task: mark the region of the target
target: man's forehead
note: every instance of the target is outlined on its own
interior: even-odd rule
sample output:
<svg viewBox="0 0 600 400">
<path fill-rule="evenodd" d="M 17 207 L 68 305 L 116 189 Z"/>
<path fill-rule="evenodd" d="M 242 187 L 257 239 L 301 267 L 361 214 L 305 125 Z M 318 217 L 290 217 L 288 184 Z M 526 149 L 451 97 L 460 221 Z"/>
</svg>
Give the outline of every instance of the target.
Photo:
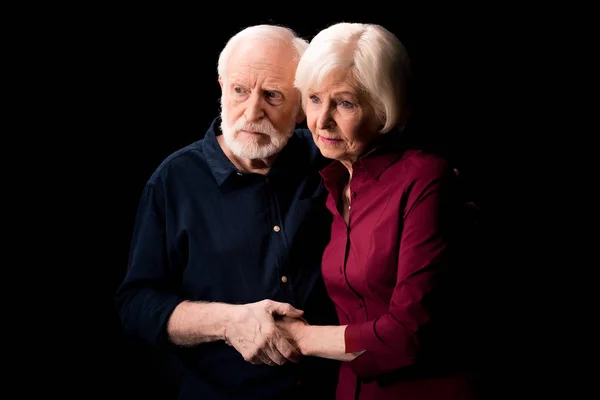
<svg viewBox="0 0 600 400">
<path fill-rule="evenodd" d="M 236 46 L 234 53 L 277 53 L 294 51 L 294 47 L 291 41 L 270 38 L 252 37 L 238 43 Z"/>
<path fill-rule="evenodd" d="M 259 84 L 273 87 L 278 86 L 284 87 L 293 86 L 294 75 L 297 63 L 292 56 L 288 57 L 282 56 L 281 53 L 272 52 L 267 55 L 259 52 L 251 52 L 245 54 L 241 53 L 235 54 L 229 61 L 227 77 L 228 80 L 237 82 L 245 85 L 252 86 Z"/>
<path fill-rule="evenodd" d="M 240 43 L 230 57 L 228 68 L 232 69 L 237 66 L 241 66 L 259 68 L 264 68 L 271 66 L 278 68 L 290 68 L 295 69 L 297 62 L 296 52 L 294 48 L 290 43 L 271 40 L 266 41 L 255 39 L 247 42 Z"/>
</svg>

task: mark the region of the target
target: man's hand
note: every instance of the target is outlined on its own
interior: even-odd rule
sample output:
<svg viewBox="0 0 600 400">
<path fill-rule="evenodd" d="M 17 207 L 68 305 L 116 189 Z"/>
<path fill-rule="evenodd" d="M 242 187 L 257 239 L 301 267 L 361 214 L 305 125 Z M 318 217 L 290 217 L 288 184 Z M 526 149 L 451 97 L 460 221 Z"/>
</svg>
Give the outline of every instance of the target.
<svg viewBox="0 0 600 400">
<path fill-rule="evenodd" d="M 232 317 L 227 323 L 225 331 L 225 341 L 232 346 L 243 356 L 245 360 L 254 364 L 281 365 L 289 361 L 298 362 L 301 356 L 299 352 L 282 334 L 276 325 L 274 316 L 288 316 L 292 318 L 300 318 L 303 312 L 286 303 L 282 303 L 269 300 L 264 300 L 256 303 L 234 306 Z"/>
</svg>

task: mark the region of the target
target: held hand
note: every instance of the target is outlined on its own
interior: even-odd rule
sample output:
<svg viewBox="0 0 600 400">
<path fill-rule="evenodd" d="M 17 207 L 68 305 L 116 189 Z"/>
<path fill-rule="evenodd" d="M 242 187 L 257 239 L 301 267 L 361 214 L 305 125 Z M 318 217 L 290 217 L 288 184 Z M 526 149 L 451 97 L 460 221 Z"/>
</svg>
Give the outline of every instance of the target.
<svg viewBox="0 0 600 400">
<path fill-rule="evenodd" d="M 243 356 L 245 360 L 254 364 L 281 365 L 289 361 L 298 362 L 301 355 L 291 343 L 284 337 L 276 326 L 274 316 L 289 316 L 293 318 L 300 318 L 303 312 L 285 303 L 281 303 L 269 300 L 264 300 L 259 302 L 243 305 L 236 305 L 232 316 L 227 325 L 225 333 L 225 342 L 232 346 Z"/>
<path fill-rule="evenodd" d="M 276 321 L 276 325 L 287 339 L 294 344 L 297 349 L 301 350 L 301 342 L 304 336 L 304 327 L 309 326 L 308 322 L 302 318 L 293 318 L 285 316 Z"/>
</svg>

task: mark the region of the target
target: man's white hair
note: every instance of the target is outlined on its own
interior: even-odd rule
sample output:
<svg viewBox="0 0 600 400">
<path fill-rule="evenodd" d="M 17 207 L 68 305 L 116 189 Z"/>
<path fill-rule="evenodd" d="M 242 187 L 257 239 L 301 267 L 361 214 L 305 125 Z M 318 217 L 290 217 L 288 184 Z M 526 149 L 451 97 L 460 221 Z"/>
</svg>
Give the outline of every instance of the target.
<svg viewBox="0 0 600 400">
<path fill-rule="evenodd" d="M 276 129 L 267 117 L 258 121 L 247 121 L 245 115 L 240 116 L 236 121 L 229 121 L 227 109 L 224 104 L 222 95 L 221 100 L 221 129 L 225 143 L 232 153 L 241 158 L 256 159 L 266 158 L 280 151 L 292 135 L 296 124 L 296 118 L 301 111 L 301 99 L 294 106 L 288 126 L 282 127 L 281 130 Z M 300 37 L 290 28 L 274 25 L 256 25 L 244 29 L 236 34 L 229 40 L 219 56 L 217 71 L 223 83 L 227 80 L 227 70 L 231 56 L 238 50 L 238 46 L 243 43 L 256 42 L 267 44 L 290 46 L 295 50 L 292 61 L 297 63 L 308 46 L 308 41 Z M 241 130 L 261 133 L 263 137 L 241 140 L 238 135 Z M 268 143 L 264 142 L 266 136 L 270 139 Z"/>
<path fill-rule="evenodd" d="M 291 43 L 297 54 L 296 62 L 300 58 L 309 45 L 308 41 L 300 37 L 292 29 L 282 26 L 265 24 L 248 27 L 239 32 L 229 39 L 219 56 L 217 68 L 218 75 L 224 80 L 227 76 L 227 68 L 229 59 L 236 49 L 239 44 L 250 39 L 259 39 L 266 42 L 271 41 L 286 43 Z"/>
<path fill-rule="evenodd" d="M 410 62 L 405 47 L 395 35 L 380 25 L 342 22 L 321 30 L 312 40 L 308 48 L 303 54 L 296 71 L 295 86 L 301 91 L 304 105 L 307 100 L 307 91 L 318 86 L 333 71 L 348 71 L 356 80 L 374 108 L 379 122 L 382 126 L 380 132 L 385 133 L 405 123 L 408 110 L 406 86 L 410 75 Z"/>
</svg>

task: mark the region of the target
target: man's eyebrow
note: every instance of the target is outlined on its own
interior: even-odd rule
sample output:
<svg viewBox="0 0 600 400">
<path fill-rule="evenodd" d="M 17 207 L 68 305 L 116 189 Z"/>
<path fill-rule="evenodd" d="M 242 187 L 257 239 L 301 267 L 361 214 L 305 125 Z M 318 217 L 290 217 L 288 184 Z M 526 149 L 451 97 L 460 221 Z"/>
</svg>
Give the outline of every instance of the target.
<svg viewBox="0 0 600 400">
<path fill-rule="evenodd" d="M 285 92 L 285 90 L 281 85 L 277 84 L 265 84 L 263 90 L 266 91 L 270 91 Z"/>
</svg>

